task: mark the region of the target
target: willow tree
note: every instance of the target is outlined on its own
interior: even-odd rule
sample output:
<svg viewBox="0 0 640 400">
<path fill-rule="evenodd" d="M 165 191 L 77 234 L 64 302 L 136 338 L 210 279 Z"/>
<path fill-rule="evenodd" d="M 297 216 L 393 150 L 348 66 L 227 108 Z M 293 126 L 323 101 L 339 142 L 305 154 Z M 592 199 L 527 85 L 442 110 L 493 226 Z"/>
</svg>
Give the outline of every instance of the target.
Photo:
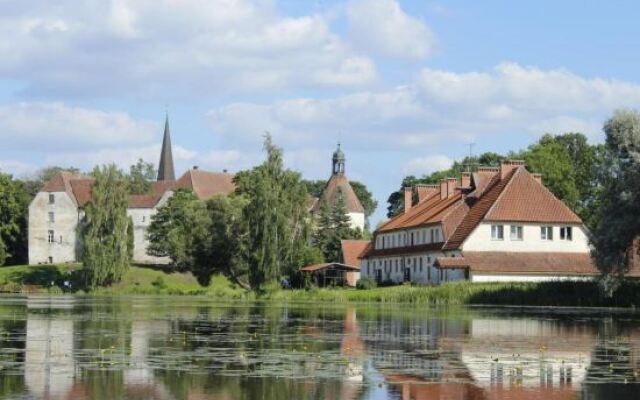
<svg viewBox="0 0 640 400">
<path fill-rule="evenodd" d="M 248 203 L 244 208 L 243 215 L 248 227 L 246 253 L 249 269 L 249 281 L 253 289 L 262 289 L 265 283 L 276 281 L 281 277 L 293 274 L 305 261 L 308 250 L 310 233 L 308 207 L 308 193 L 299 173 L 283 168 L 282 150 L 273 144 L 271 137 L 267 135 L 263 144 L 268 158 L 260 165 L 236 176 L 237 192 L 247 197 Z"/>
<path fill-rule="evenodd" d="M 85 214 L 82 226 L 82 236 L 84 247 L 82 261 L 87 284 L 91 287 L 108 285 L 120 281 L 130 264 L 130 245 L 128 231 L 131 220 L 126 214 L 128 197 L 128 185 L 122 173 L 114 165 L 95 167 L 92 173 L 95 181 L 92 187 L 92 198 L 85 208 Z"/>
</svg>

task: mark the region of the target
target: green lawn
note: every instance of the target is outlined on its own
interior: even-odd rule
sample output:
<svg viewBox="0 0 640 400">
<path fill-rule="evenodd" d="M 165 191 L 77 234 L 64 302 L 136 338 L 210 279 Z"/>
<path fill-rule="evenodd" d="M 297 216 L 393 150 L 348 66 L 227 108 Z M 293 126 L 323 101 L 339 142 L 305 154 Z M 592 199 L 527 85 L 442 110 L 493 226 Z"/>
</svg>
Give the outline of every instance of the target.
<svg viewBox="0 0 640 400">
<path fill-rule="evenodd" d="M 93 289 L 90 294 L 105 295 L 169 294 L 176 295 L 199 295 L 211 297 L 217 300 L 259 300 L 281 302 L 378 303 L 403 303 L 435 306 L 440 305 L 497 305 L 542 306 L 609 307 L 640 307 L 640 280 L 625 281 L 612 298 L 602 298 L 596 282 L 493 283 L 471 283 L 467 282 L 451 283 L 433 287 L 407 285 L 360 290 L 348 288 L 297 290 L 281 290 L 275 285 L 270 285 L 267 291 L 258 296 L 233 284 L 223 276 L 214 276 L 209 286 L 202 287 L 190 273 L 172 273 L 140 266 L 132 266 L 120 283 L 108 287 Z M 81 268 L 79 264 L 0 267 L 0 291 L 13 293 L 36 292 L 56 294 L 63 293 L 64 281 L 72 281 L 73 271 Z M 76 293 L 83 294 L 86 292 L 72 290 Z"/>
</svg>

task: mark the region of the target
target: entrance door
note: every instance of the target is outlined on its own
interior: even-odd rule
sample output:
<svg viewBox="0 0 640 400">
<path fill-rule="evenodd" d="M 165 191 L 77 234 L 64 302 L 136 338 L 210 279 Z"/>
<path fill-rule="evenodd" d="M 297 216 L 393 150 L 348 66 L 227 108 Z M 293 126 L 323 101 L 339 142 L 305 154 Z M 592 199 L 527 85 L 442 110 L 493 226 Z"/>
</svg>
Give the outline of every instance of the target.
<svg viewBox="0 0 640 400">
<path fill-rule="evenodd" d="M 411 281 L 411 269 L 409 268 L 405 268 L 404 273 L 404 281 L 408 282 Z"/>
</svg>

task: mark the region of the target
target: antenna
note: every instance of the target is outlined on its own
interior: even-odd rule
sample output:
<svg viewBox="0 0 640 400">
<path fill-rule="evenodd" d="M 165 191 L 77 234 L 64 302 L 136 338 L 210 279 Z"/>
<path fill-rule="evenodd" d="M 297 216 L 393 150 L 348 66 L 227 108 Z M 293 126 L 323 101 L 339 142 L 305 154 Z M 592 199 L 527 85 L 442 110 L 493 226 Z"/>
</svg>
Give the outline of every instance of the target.
<svg viewBox="0 0 640 400">
<path fill-rule="evenodd" d="M 469 147 L 469 155 L 467 165 L 467 172 L 471 173 L 472 164 L 473 150 L 474 145 L 475 147 L 475 142 L 471 142 L 466 145 Z"/>
</svg>

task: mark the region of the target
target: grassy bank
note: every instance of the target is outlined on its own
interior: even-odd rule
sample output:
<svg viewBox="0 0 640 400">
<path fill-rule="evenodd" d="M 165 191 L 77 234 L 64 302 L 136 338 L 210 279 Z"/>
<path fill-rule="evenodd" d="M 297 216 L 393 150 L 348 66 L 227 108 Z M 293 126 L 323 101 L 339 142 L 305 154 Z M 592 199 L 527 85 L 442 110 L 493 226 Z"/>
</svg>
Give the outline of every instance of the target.
<svg viewBox="0 0 640 400">
<path fill-rule="evenodd" d="M 93 289 L 89 294 L 104 295 L 129 295 L 150 294 L 157 295 L 161 294 L 184 295 L 205 295 L 222 299 L 253 299 L 253 294 L 238 288 L 222 276 L 214 276 L 209 286 L 202 287 L 190 273 L 167 272 L 144 267 L 132 266 L 127 272 L 120 283 L 107 287 Z M 0 268 L 0 292 L 9 293 L 43 293 L 60 294 L 64 292 L 72 292 L 78 294 L 88 294 L 83 290 L 79 289 L 79 284 L 74 282 L 75 273 L 81 266 L 76 264 L 58 265 L 16 266 Z M 71 282 L 71 289 L 66 287 L 65 282 Z"/>
<path fill-rule="evenodd" d="M 628 281 L 622 284 L 613 298 L 602 298 L 596 282 L 491 283 L 451 283 L 433 287 L 413 286 L 408 285 L 360 290 L 347 288 L 296 290 L 281 290 L 274 288 L 258 296 L 234 285 L 222 276 L 214 276 L 210 285 L 202 287 L 190 273 L 173 273 L 135 266 L 130 268 L 120 283 L 108 287 L 95 289 L 89 294 L 104 295 L 136 295 L 140 294 L 201 295 L 220 300 L 258 300 L 280 302 L 328 302 L 336 304 L 343 303 L 400 303 L 428 305 L 498 305 L 533 306 L 608 307 L 640 307 L 640 281 Z M 63 293 L 64 281 L 71 281 L 79 265 L 47 265 L 43 266 L 20 266 L 0 268 L 0 291 L 14 293 Z M 82 294 L 86 292 L 72 288 L 72 292 Z"/>
</svg>

